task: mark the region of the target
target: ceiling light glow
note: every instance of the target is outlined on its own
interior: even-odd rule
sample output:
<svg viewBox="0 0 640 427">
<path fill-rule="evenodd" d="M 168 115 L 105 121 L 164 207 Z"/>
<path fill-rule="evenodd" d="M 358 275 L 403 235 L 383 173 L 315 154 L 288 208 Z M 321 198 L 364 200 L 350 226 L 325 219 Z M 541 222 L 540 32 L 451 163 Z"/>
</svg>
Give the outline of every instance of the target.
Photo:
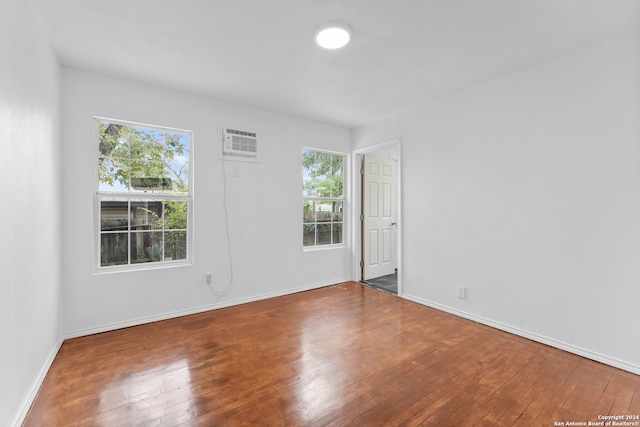
<svg viewBox="0 0 640 427">
<path fill-rule="evenodd" d="M 351 33 L 347 26 L 333 24 L 321 27 L 316 33 L 315 36 L 316 43 L 321 47 L 327 49 L 339 49 L 349 43 L 351 37 Z"/>
</svg>

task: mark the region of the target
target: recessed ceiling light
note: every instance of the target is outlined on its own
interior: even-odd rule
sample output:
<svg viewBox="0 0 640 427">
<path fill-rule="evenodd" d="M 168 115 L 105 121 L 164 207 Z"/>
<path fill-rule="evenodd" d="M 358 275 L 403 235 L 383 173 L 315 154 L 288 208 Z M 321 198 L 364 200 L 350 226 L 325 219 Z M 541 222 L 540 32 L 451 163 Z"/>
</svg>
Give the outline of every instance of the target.
<svg viewBox="0 0 640 427">
<path fill-rule="evenodd" d="M 327 49 L 339 49 L 349 43 L 351 36 L 351 31 L 347 26 L 340 24 L 331 24 L 320 27 L 315 34 L 315 42 L 321 47 Z"/>
</svg>

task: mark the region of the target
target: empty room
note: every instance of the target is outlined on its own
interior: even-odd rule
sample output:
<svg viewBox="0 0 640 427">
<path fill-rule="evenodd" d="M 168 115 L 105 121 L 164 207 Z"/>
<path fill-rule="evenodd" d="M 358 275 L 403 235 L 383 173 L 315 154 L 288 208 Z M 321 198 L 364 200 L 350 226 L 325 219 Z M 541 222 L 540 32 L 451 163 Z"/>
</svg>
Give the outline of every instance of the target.
<svg viewBox="0 0 640 427">
<path fill-rule="evenodd" d="M 0 175 L 2 186 L 0 265 L 0 426 L 452 426 L 456 425 L 541 426 L 640 426 L 640 0 L 186 0 L 2 0 L 0 7 Z"/>
</svg>

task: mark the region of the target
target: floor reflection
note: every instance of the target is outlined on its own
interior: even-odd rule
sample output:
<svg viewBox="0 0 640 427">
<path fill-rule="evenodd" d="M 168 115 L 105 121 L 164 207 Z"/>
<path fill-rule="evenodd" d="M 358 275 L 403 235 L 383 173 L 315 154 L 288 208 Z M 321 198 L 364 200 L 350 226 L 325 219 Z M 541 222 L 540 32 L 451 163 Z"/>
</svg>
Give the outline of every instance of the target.
<svg viewBox="0 0 640 427">
<path fill-rule="evenodd" d="M 129 422 L 133 425 L 143 424 L 148 425 L 173 425 L 187 421 L 197 415 L 197 406 L 192 391 L 192 380 L 188 360 L 184 359 L 171 363 L 157 366 L 128 376 L 122 379 L 112 382 L 100 391 L 100 426 L 113 426 L 113 420 L 122 419 L 123 412 L 131 415 Z"/>
<path fill-rule="evenodd" d="M 317 307 L 317 316 L 305 318 L 299 327 L 300 347 L 300 358 L 297 367 L 299 374 L 299 380 L 296 385 L 297 411 L 300 415 L 302 425 L 318 424 L 319 420 L 328 421 L 322 418 L 339 409 L 344 403 L 345 394 L 349 392 L 348 388 L 352 381 L 348 379 L 363 374 L 364 369 L 360 362 L 363 355 L 363 348 L 359 342 L 352 326 L 365 321 L 362 315 L 363 305 L 357 309 L 342 310 L 338 305 L 327 306 L 320 302 Z"/>
</svg>

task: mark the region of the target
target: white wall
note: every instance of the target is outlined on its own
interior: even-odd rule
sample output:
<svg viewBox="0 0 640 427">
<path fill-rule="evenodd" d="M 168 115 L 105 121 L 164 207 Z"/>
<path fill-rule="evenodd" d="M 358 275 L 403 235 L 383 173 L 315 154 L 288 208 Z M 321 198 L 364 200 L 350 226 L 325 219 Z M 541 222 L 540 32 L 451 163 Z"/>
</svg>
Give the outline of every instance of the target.
<svg viewBox="0 0 640 427">
<path fill-rule="evenodd" d="M 60 303 L 61 297 L 60 213 L 61 197 L 59 173 L 60 141 L 58 136 L 59 66 L 26 1 L 10 0 L 3 2 L 0 17 L 0 174 L 0 340 L 0 426 L 17 424 L 21 422 L 35 393 L 61 343 L 62 331 Z"/>
<path fill-rule="evenodd" d="M 64 272 L 65 336 L 74 336 L 191 312 L 218 307 L 343 281 L 350 278 L 350 252 L 346 249 L 302 252 L 301 151 L 304 146 L 348 152 L 350 148 L 350 134 L 348 130 L 178 92 L 63 68 L 63 162 Z M 93 255 L 93 186 L 96 137 L 93 133 L 93 115 L 190 130 L 194 130 L 194 207 L 195 253 L 193 266 L 110 274 L 94 274 Z M 229 272 L 223 203 L 223 169 L 217 153 L 222 125 L 254 130 L 258 133 L 260 148 L 260 163 L 227 162 L 227 191 L 234 283 L 227 295 L 219 300 L 209 291 L 205 282 L 205 272 L 212 272 L 216 289 L 224 291 L 228 286 Z"/>
<path fill-rule="evenodd" d="M 543 341 L 640 374 L 640 341 L 636 339 L 640 320 L 640 127 L 640 35 L 637 30 L 454 95 L 445 101 L 353 131 L 354 148 L 402 136 L 403 194 L 403 296 Z M 468 299 L 456 299 L 457 285 L 467 286 Z"/>
</svg>

